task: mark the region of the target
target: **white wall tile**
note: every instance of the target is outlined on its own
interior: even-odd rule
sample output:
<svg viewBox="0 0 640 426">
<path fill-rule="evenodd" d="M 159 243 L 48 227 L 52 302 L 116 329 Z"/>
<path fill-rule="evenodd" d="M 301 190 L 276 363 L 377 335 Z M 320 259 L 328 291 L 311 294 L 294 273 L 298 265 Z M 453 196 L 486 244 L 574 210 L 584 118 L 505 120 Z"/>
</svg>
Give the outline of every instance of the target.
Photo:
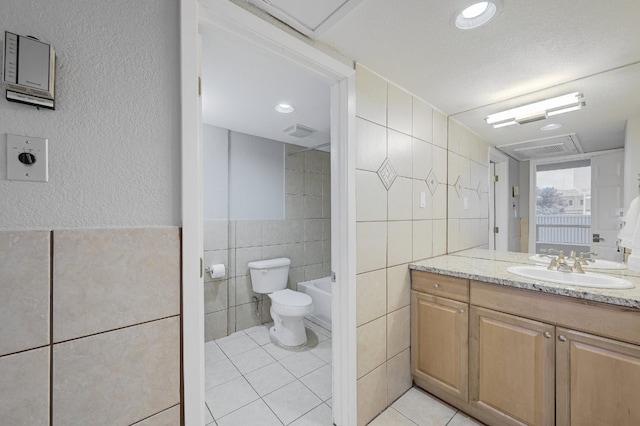
<svg viewBox="0 0 640 426">
<path fill-rule="evenodd" d="M 412 221 L 398 221 L 396 222 L 388 222 L 388 255 L 387 266 L 393 266 L 410 262 L 412 259 Z"/>
<path fill-rule="evenodd" d="M 391 164 L 397 175 L 409 178 L 412 178 L 413 160 L 413 140 L 411 136 L 389 129 L 388 134 L 388 144 L 387 148 L 388 152 L 388 157 Z"/>
<path fill-rule="evenodd" d="M 93 424 L 97 420 L 103 424 L 131 424 L 179 403 L 180 399 L 180 321 L 178 317 L 164 319 L 54 345 L 53 352 L 53 424 Z M 95 389 L 100 389 L 100 397 L 96 397 Z"/>
<path fill-rule="evenodd" d="M 356 169 L 365 170 L 376 172 L 382 164 L 387 156 L 387 129 L 382 126 L 357 117 L 356 122 L 357 143 L 356 141 Z"/>
<path fill-rule="evenodd" d="M 181 413 L 180 404 L 161 412 L 131 426 L 174 426 L 180 424 L 181 420 Z"/>
<path fill-rule="evenodd" d="M 386 310 L 387 300 L 386 296 L 387 292 L 387 276 L 385 268 L 376 271 L 360 274 L 356 276 L 356 327 L 386 315 Z"/>
<path fill-rule="evenodd" d="M 248 275 L 250 272 L 247 264 L 254 261 L 263 260 L 262 250 L 262 246 L 259 247 L 241 248 L 235 250 L 236 252 L 235 260 L 236 269 L 235 276 L 238 277 Z"/>
<path fill-rule="evenodd" d="M 0 357 L 0 402 L 0 416 L 2 424 L 9 425 L 49 425 L 49 380 L 50 376 L 49 369 L 50 362 L 49 357 L 50 349 L 46 347 L 15 354 Z"/>
<path fill-rule="evenodd" d="M 357 426 L 365 426 L 387 407 L 387 364 L 385 363 L 357 381 Z"/>
<path fill-rule="evenodd" d="M 180 244 L 178 228 L 174 227 L 152 228 L 84 229 L 54 231 L 54 247 L 53 340 L 57 342 L 173 315 L 180 314 Z"/>
<path fill-rule="evenodd" d="M 431 106 L 419 99 L 414 97 L 413 100 L 413 130 L 412 135 L 416 138 L 428 142 L 433 142 L 433 110 Z"/>
<path fill-rule="evenodd" d="M 433 251 L 432 247 L 433 239 L 433 222 L 430 220 L 413 221 L 413 261 L 416 261 L 432 257 Z"/>
<path fill-rule="evenodd" d="M 438 256 L 447 253 L 447 222 L 446 218 L 441 220 L 433 220 L 433 249 L 432 256 Z"/>
<path fill-rule="evenodd" d="M 48 344 L 50 340 L 50 233 L 46 231 L 2 231 L 0 235 L 0 325 L 0 355 L 28 349 Z"/>
<path fill-rule="evenodd" d="M 433 112 L 433 143 L 443 148 L 447 149 L 447 117 L 442 113 L 434 109 Z"/>
<path fill-rule="evenodd" d="M 204 250 L 220 250 L 227 249 L 229 245 L 229 222 L 226 220 L 205 220 L 203 223 L 203 228 Z"/>
<path fill-rule="evenodd" d="M 213 313 L 205 314 L 204 318 L 205 338 L 205 342 L 209 342 L 222 337 L 227 336 L 228 324 L 228 313 L 226 309 Z"/>
<path fill-rule="evenodd" d="M 401 177 L 397 177 L 388 192 L 388 220 L 411 220 L 413 213 L 412 209 L 413 193 L 413 180 L 408 178 Z"/>
<path fill-rule="evenodd" d="M 227 309 L 228 297 L 228 280 L 218 280 L 216 281 L 203 283 L 204 299 L 204 310 L 205 314 Z"/>
<path fill-rule="evenodd" d="M 387 312 L 391 312 L 409 305 L 410 301 L 411 282 L 410 279 L 410 271 L 407 264 L 401 264 L 401 265 L 390 267 L 386 269 L 387 277 Z"/>
<path fill-rule="evenodd" d="M 357 259 L 357 273 L 362 273 L 383 268 L 386 266 L 387 246 L 387 222 L 357 222 L 357 239 L 356 243 Z"/>
<path fill-rule="evenodd" d="M 410 314 L 410 306 L 407 306 L 396 311 L 389 313 L 386 318 L 387 320 L 387 359 L 390 359 L 410 347 L 410 331 L 411 327 Z"/>
<path fill-rule="evenodd" d="M 320 173 L 304 172 L 304 194 L 308 195 L 323 196 L 323 175 Z"/>
<path fill-rule="evenodd" d="M 289 194 L 304 195 L 304 177 L 305 175 L 303 171 L 285 169 L 285 193 Z"/>
<path fill-rule="evenodd" d="M 432 144 L 413 138 L 413 158 L 412 177 L 415 179 L 425 180 L 427 177 L 433 166 L 432 151 Z"/>
<path fill-rule="evenodd" d="M 406 349 L 399 354 L 392 358 L 387 362 L 388 378 L 388 404 L 392 404 L 397 399 L 412 387 L 412 381 L 410 359 L 410 350 Z"/>
<path fill-rule="evenodd" d="M 387 191 L 377 173 L 366 171 L 356 170 L 356 215 L 357 221 L 382 221 L 387 220 Z"/>
<path fill-rule="evenodd" d="M 384 316 L 377 319 L 357 327 L 357 376 L 360 378 L 386 362 L 387 347 L 386 343 L 387 339 L 387 317 Z"/>
<path fill-rule="evenodd" d="M 373 122 L 386 126 L 387 122 L 387 82 L 363 66 L 356 64 L 356 115 Z"/>
<path fill-rule="evenodd" d="M 434 205 L 434 197 L 431 193 L 425 181 L 423 180 L 412 180 L 412 216 L 413 220 L 420 220 L 431 219 L 433 215 Z M 424 198 L 425 204 L 423 208 L 421 205 L 421 201 L 422 193 L 424 193 Z"/>
<path fill-rule="evenodd" d="M 392 84 L 388 84 L 388 127 L 411 136 L 412 130 L 412 120 L 413 116 L 412 109 L 413 100 L 412 95 L 396 86 Z"/>
</svg>

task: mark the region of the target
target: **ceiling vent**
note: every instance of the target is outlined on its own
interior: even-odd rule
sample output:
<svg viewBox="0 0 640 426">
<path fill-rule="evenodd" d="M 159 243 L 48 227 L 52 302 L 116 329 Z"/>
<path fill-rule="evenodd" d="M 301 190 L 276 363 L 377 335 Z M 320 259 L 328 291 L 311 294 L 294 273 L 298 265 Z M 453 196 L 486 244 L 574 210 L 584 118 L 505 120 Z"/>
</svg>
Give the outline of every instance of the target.
<svg viewBox="0 0 640 426">
<path fill-rule="evenodd" d="M 525 161 L 529 160 L 570 155 L 584 152 L 575 133 L 567 135 L 534 140 L 498 146 L 497 148 L 506 154 L 520 161 Z"/>
<path fill-rule="evenodd" d="M 303 138 L 308 136 L 316 132 L 318 130 L 299 124 L 295 124 L 282 130 L 287 135 L 299 138 Z"/>
</svg>

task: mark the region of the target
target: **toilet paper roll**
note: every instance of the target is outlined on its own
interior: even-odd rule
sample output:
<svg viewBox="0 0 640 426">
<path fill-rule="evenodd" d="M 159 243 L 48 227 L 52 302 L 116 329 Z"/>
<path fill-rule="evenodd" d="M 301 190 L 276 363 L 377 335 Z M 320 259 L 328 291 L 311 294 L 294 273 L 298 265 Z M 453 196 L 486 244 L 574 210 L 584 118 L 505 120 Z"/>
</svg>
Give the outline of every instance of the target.
<svg viewBox="0 0 640 426">
<path fill-rule="evenodd" d="M 225 277 L 226 273 L 226 269 L 224 264 L 214 264 L 209 267 L 208 271 L 210 274 L 212 279 Z"/>
</svg>

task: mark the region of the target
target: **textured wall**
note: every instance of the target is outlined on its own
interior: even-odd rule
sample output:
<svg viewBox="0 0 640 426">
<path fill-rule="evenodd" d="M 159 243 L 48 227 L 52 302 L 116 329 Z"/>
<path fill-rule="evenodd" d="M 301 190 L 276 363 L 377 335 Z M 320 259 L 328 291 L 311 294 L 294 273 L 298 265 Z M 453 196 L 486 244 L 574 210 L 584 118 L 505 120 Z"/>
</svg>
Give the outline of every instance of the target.
<svg viewBox="0 0 640 426">
<path fill-rule="evenodd" d="M 57 53 L 56 76 L 56 111 L 41 110 L 0 99 L 0 228 L 15 229 L 100 226 L 177 225 L 180 221 L 179 0 L 155 0 L 92 2 L 77 0 L 3 0 L 0 16 L 0 29 L 24 35 L 32 35 L 52 44 Z M 35 183 L 6 180 L 6 133 L 49 138 L 49 183 Z"/>
</svg>

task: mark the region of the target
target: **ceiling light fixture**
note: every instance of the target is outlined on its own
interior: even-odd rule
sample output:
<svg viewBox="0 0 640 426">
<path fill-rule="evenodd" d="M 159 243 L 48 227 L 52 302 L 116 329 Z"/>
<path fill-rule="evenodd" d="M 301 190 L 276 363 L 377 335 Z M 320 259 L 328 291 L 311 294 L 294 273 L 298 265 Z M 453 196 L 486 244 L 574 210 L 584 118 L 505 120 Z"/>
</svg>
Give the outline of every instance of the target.
<svg viewBox="0 0 640 426">
<path fill-rule="evenodd" d="M 286 103 L 280 103 L 276 105 L 274 109 L 278 112 L 281 113 L 290 113 L 294 111 L 295 109 L 296 108 L 291 105 Z"/>
<path fill-rule="evenodd" d="M 552 124 L 548 124 L 541 127 L 540 130 L 545 131 L 549 131 L 558 129 L 562 127 L 562 124 L 554 123 Z"/>
<path fill-rule="evenodd" d="M 454 16 L 454 23 L 457 28 L 465 30 L 479 27 L 487 23 L 496 16 L 499 9 L 500 4 L 499 0 L 494 0 L 488 1 L 475 2 L 458 11 Z"/>
<path fill-rule="evenodd" d="M 496 128 L 504 127 L 517 124 L 524 124 L 546 119 L 548 117 L 580 109 L 586 105 L 582 93 L 575 92 L 570 94 L 548 99 L 497 113 L 489 115 L 485 118 L 486 122 Z"/>
</svg>

